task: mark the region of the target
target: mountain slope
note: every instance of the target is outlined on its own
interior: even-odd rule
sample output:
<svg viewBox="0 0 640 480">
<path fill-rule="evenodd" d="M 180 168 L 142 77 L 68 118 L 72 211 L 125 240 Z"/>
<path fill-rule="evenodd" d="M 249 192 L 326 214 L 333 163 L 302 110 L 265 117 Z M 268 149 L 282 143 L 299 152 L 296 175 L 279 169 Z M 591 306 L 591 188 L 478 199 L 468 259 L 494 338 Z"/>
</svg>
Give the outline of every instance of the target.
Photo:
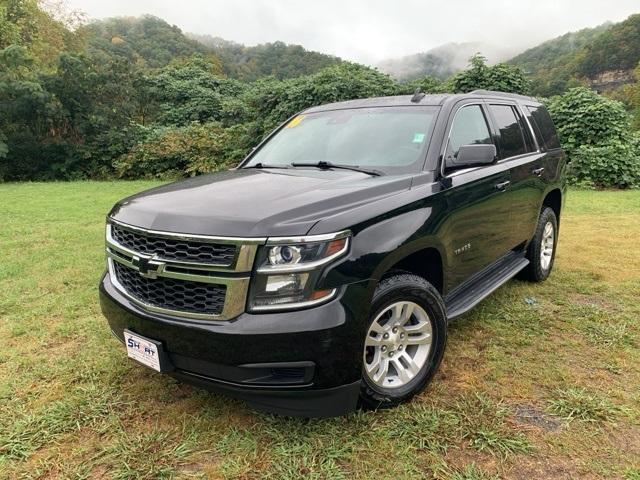
<svg viewBox="0 0 640 480">
<path fill-rule="evenodd" d="M 594 41 L 594 40 L 613 25 L 610 21 L 594 28 L 587 28 L 574 32 L 570 32 L 563 35 L 547 41 L 525 51 L 514 57 L 508 62 L 520 67 L 527 73 L 534 75 L 541 71 L 564 65 L 568 62 L 571 62 L 576 53 Z"/>
<path fill-rule="evenodd" d="M 599 90 L 605 90 L 634 81 L 632 70 L 640 61 L 640 14 L 635 14 L 616 24 L 608 23 L 596 27 L 569 33 L 543 43 L 513 58 L 509 62 L 522 68 L 531 76 L 536 94 L 547 96 L 560 93 L 570 86 L 586 83 Z"/>
<path fill-rule="evenodd" d="M 253 46 L 247 46 L 208 35 L 186 34 L 192 39 L 211 49 L 221 60 L 225 72 L 228 76 L 246 81 L 253 81 L 260 77 L 272 75 L 280 79 L 296 77 L 302 75 L 312 74 L 328 66 L 342 62 L 340 58 L 305 49 L 299 45 L 290 45 L 279 41 Z"/>
<path fill-rule="evenodd" d="M 579 63 L 577 69 L 580 74 L 590 77 L 606 71 L 623 70 L 630 70 L 636 67 L 640 59 L 640 14 L 634 14 L 622 22 L 615 24 L 600 35 L 584 48 L 584 56 Z"/>
<path fill-rule="evenodd" d="M 169 24 L 163 20 L 150 15 L 140 17 L 120 17 L 94 21 L 82 28 L 83 32 L 87 37 L 89 49 L 94 51 L 105 51 L 111 55 L 119 55 L 135 63 L 141 62 L 150 67 L 155 68 L 164 66 L 174 59 L 182 57 L 187 57 L 197 53 L 208 55 L 212 51 L 199 43 L 186 37 L 178 27 Z"/>
</svg>

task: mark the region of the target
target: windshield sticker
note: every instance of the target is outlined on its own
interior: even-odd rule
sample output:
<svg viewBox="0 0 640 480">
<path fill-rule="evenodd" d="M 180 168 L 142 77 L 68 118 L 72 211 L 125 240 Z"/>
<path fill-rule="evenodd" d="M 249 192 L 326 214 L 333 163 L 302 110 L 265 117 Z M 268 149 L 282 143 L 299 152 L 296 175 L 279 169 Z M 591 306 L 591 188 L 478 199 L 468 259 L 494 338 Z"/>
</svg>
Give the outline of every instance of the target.
<svg viewBox="0 0 640 480">
<path fill-rule="evenodd" d="M 413 143 L 421 143 L 424 141 L 425 135 L 424 133 L 415 133 L 413 139 Z"/>
<path fill-rule="evenodd" d="M 304 118 L 306 116 L 302 115 L 299 115 L 294 118 L 287 124 L 285 128 L 293 128 L 300 124 Z"/>
</svg>

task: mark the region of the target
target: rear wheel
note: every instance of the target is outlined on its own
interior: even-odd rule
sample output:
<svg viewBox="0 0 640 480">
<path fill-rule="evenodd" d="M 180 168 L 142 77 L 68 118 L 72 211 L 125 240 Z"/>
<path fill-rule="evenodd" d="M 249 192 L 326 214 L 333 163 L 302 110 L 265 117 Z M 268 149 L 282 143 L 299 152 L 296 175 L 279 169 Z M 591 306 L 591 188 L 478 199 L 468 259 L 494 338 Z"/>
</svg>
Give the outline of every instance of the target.
<svg viewBox="0 0 640 480">
<path fill-rule="evenodd" d="M 551 272 L 554 263 L 557 240 L 557 220 L 554 210 L 546 206 L 540 214 L 534 235 L 527 249 L 527 258 L 530 262 L 528 266 L 522 271 L 522 277 L 530 281 L 539 282 L 546 280 Z"/>
<path fill-rule="evenodd" d="M 370 408 L 385 408 L 394 406 L 407 400 L 422 390 L 433 376 L 442 358 L 446 341 L 446 315 L 442 300 L 438 292 L 431 284 L 421 277 L 409 274 L 400 274 L 383 280 L 378 286 L 374 295 L 372 314 L 364 343 L 363 360 L 363 377 L 361 397 L 363 405 Z"/>
</svg>

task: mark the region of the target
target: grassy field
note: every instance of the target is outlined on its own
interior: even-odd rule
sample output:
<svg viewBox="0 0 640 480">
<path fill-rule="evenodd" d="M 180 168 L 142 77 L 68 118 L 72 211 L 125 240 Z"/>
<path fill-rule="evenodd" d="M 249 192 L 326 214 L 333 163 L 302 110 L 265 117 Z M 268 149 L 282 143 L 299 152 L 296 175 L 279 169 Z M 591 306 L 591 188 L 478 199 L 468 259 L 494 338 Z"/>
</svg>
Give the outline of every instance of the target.
<svg viewBox="0 0 640 480">
<path fill-rule="evenodd" d="M 453 323 L 443 365 L 431 386 L 410 404 L 391 411 L 359 413 L 344 418 L 306 421 L 280 418 L 254 412 L 241 403 L 184 385 L 128 361 L 121 345 L 111 336 L 97 304 L 97 281 L 103 269 L 103 219 L 116 199 L 151 186 L 151 182 L 115 183 L 0 184 L 0 478 L 377 478 L 521 479 L 604 478 L 640 479 L 640 216 L 640 192 L 570 192 L 563 218 L 555 272 L 544 285 L 512 281 L 468 314 Z"/>
</svg>

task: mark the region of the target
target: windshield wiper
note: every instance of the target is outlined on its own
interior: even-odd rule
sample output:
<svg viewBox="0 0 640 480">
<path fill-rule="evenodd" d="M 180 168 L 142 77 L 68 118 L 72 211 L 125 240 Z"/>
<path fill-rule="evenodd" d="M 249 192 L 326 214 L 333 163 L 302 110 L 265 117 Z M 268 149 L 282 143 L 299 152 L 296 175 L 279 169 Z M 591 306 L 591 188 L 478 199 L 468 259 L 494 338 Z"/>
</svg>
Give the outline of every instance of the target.
<svg viewBox="0 0 640 480">
<path fill-rule="evenodd" d="M 267 169 L 271 168 L 276 169 L 287 169 L 290 167 L 286 165 L 276 165 L 264 164 L 260 162 L 256 163 L 256 164 L 243 167 L 240 168 L 245 169 L 253 168 L 262 169 Z"/>
<path fill-rule="evenodd" d="M 384 174 L 380 171 L 374 170 L 361 168 L 357 166 L 346 165 L 342 164 L 335 164 L 330 162 L 324 161 L 320 161 L 316 162 L 295 162 L 290 165 L 296 167 L 314 167 L 319 168 L 323 170 L 332 169 L 339 169 L 350 170 L 359 172 L 367 174 L 373 176 L 380 176 Z"/>
</svg>

